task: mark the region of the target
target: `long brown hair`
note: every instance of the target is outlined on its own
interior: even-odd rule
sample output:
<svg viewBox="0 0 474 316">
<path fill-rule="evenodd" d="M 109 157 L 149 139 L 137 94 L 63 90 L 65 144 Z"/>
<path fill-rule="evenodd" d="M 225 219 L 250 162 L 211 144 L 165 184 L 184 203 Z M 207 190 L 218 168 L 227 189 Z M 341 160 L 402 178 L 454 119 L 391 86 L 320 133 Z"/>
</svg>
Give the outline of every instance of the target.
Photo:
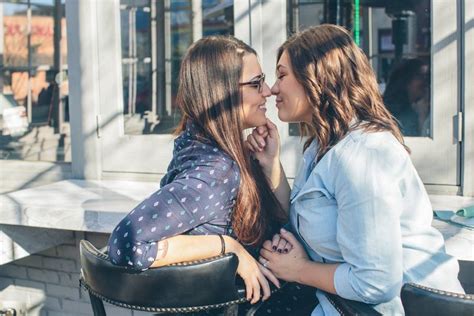
<svg viewBox="0 0 474 316">
<path fill-rule="evenodd" d="M 181 64 L 178 93 L 176 102 L 182 113 L 182 119 L 175 133 L 182 132 L 185 128 L 187 121 L 191 120 L 198 128 L 203 137 L 211 139 L 236 162 L 240 170 L 240 186 L 232 218 L 232 228 L 239 241 L 252 245 L 257 245 L 270 236 L 273 223 L 283 219 L 281 207 L 272 192 L 259 166 L 251 159 L 244 146 L 243 133 L 244 128 L 241 116 L 241 90 L 239 84 L 241 78 L 243 65 L 243 55 L 248 54 L 256 54 L 255 50 L 243 42 L 231 36 L 210 36 L 201 39 L 194 43 L 188 50 Z"/>
<path fill-rule="evenodd" d="M 318 160 L 352 130 L 360 127 L 367 131 L 390 131 L 402 145 L 409 151 L 405 144 L 401 133 L 395 119 L 384 105 L 377 83 L 375 75 L 364 53 L 355 43 L 348 32 L 340 26 L 326 24 L 309 28 L 290 37 L 278 50 L 277 62 L 285 50 L 288 54 L 296 80 L 303 86 L 312 110 L 312 124 L 300 123 L 302 134 L 310 136 L 304 145 L 305 150 L 315 138 L 319 144 L 317 156 Z"/>
</svg>

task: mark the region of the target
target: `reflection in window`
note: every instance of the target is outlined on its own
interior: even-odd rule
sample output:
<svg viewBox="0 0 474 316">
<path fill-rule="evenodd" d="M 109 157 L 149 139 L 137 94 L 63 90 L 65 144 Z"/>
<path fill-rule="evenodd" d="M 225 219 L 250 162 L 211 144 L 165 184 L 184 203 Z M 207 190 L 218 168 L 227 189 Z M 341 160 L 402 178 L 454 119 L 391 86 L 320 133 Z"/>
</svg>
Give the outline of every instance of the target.
<svg viewBox="0 0 474 316">
<path fill-rule="evenodd" d="M 4 1 L 0 3 L 0 17 L 3 28 L 0 33 L 3 43 L 3 54 L 0 54 L 2 67 L 0 77 L 0 159 L 14 159 L 56 161 L 70 161 L 70 141 L 68 103 L 67 64 L 66 24 L 64 13 L 64 0 L 25 0 L 23 1 Z"/>
<path fill-rule="evenodd" d="M 125 133 L 137 135 L 142 134 L 168 134 L 172 132 L 180 119 L 180 114 L 175 103 L 178 86 L 178 78 L 181 61 L 186 51 L 192 42 L 204 36 L 218 34 L 233 34 L 233 0 L 166 0 L 162 1 L 136 0 L 121 0 L 121 21 L 122 63 Z"/>
<path fill-rule="evenodd" d="M 426 137 L 431 135 L 431 102 L 430 98 L 431 90 L 430 80 L 431 46 L 431 11 L 430 0 L 421 0 L 417 1 L 403 0 L 360 1 L 359 11 L 354 6 L 355 1 L 334 1 L 330 0 L 308 1 L 289 0 L 288 18 L 290 34 L 308 27 L 325 23 L 342 25 L 352 32 L 369 59 L 376 74 L 380 89 L 387 107 L 397 119 L 405 136 L 411 136 Z M 290 124 L 290 135 L 300 135 L 296 124 Z"/>
</svg>

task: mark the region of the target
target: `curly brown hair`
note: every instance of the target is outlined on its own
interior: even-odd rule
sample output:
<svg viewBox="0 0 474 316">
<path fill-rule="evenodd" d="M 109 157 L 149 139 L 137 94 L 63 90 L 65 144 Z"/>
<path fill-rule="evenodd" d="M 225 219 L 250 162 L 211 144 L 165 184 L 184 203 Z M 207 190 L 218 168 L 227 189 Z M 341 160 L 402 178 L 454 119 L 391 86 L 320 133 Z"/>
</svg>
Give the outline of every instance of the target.
<svg viewBox="0 0 474 316">
<path fill-rule="evenodd" d="M 365 54 L 355 43 L 347 30 L 340 26 L 325 24 L 309 28 L 304 31 L 295 34 L 279 47 L 277 58 L 277 62 L 285 50 L 288 55 L 297 81 L 303 86 L 312 110 L 312 124 L 300 123 L 302 135 L 310 136 L 304 145 L 305 150 L 315 138 L 319 145 L 317 156 L 318 161 L 336 144 L 352 130 L 362 128 L 366 131 L 390 131 L 405 148 L 409 152 L 395 118 L 391 114 L 384 105 L 374 73 Z"/>
</svg>

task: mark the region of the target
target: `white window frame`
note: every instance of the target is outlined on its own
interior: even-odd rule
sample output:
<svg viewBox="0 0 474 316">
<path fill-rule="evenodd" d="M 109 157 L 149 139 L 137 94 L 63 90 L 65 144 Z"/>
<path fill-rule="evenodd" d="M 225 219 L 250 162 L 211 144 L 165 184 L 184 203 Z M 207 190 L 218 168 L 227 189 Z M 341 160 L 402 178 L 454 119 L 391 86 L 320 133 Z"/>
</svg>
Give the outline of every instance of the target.
<svg viewBox="0 0 474 316">
<path fill-rule="evenodd" d="M 97 179 L 111 178 L 113 174 L 126 179 L 128 174 L 135 178 L 142 179 L 159 177 L 171 158 L 171 147 L 160 145 L 173 140 L 167 135 L 137 136 L 146 138 L 150 137 L 150 144 L 159 143 L 153 150 L 142 152 L 142 148 L 133 149 L 141 156 L 153 152 L 155 164 L 161 166 L 157 169 L 151 164 L 145 173 L 136 172 L 133 168 L 121 168 L 111 172 L 109 163 L 113 163 L 116 158 L 108 153 L 104 153 L 103 138 L 108 128 L 111 132 L 126 138 L 130 137 L 117 128 L 108 127 L 122 108 L 122 102 L 121 69 L 119 0 L 67 0 L 66 5 L 69 56 L 68 54 L 70 90 L 71 116 L 72 165 L 74 178 Z M 474 31 L 472 27 L 474 0 L 462 0 L 462 10 L 457 9 L 457 14 L 462 11 L 463 20 L 457 20 L 456 29 L 460 24 L 463 30 L 457 38 L 462 38 L 461 45 L 457 44 L 456 54 L 463 56 L 456 63 L 456 78 L 454 85 L 449 87 L 461 92 L 456 97 L 463 116 L 463 142 L 458 146 L 456 164 L 460 165 L 455 185 L 443 185 L 444 180 L 439 184 L 426 183 L 430 191 L 474 196 L 474 87 L 465 83 L 474 82 Z M 251 0 L 247 1 L 236 1 L 234 10 L 236 17 L 235 35 L 253 46 L 259 54 L 263 68 L 270 84 L 274 82 L 275 55 L 278 47 L 286 38 L 286 3 L 281 1 L 267 0 Z M 282 144 L 282 159 L 288 178 L 294 177 L 301 155 L 302 144 L 299 137 L 288 136 L 288 125 L 278 121 L 273 99 L 269 99 L 268 114 L 277 124 L 280 132 Z M 108 102 L 117 104 L 115 112 L 103 113 L 100 105 Z M 443 86 L 435 82 L 440 79 L 434 78 L 435 90 Z M 434 124 L 434 134 L 439 129 L 444 127 Z M 417 146 L 416 142 L 407 141 L 412 148 Z M 129 161 L 130 165 L 143 163 L 139 161 Z M 435 154 L 438 160 L 446 159 Z M 411 159 L 418 159 L 416 153 Z M 101 129 L 96 128 L 99 121 Z M 115 146 L 121 146 L 118 141 Z"/>
</svg>

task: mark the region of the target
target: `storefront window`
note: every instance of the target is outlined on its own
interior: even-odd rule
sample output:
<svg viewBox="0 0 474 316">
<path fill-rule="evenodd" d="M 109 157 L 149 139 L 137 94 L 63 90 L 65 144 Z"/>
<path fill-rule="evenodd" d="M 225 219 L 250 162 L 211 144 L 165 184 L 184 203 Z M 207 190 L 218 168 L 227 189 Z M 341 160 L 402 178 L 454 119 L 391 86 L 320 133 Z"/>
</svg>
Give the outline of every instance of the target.
<svg viewBox="0 0 474 316">
<path fill-rule="evenodd" d="M 67 51 L 64 9 L 64 1 L 46 0 L 30 1 L 3 1 L 0 5 L 0 17 L 2 26 L 0 33 L 3 44 L 0 54 L 3 64 L 0 83 L 1 100 L 0 105 L 0 159 L 40 160 L 45 161 L 70 161 L 70 145 L 67 72 Z"/>
<path fill-rule="evenodd" d="M 121 23 L 122 63 L 125 133 L 133 135 L 150 134 L 171 134 L 181 117 L 175 103 L 178 86 L 178 77 L 181 61 L 186 51 L 193 41 L 203 36 L 218 34 L 233 34 L 233 1 L 225 0 L 203 0 L 143 1 L 121 0 Z"/>
<path fill-rule="evenodd" d="M 398 121 L 404 136 L 417 137 L 429 137 L 431 133 L 431 79 L 430 75 L 431 57 L 431 6 L 429 0 L 412 1 L 408 0 L 393 1 L 389 0 L 375 1 L 353 1 L 333 0 L 305 1 L 289 0 L 289 6 L 288 19 L 291 32 L 299 31 L 308 27 L 325 23 L 331 23 L 344 26 L 353 33 L 359 45 L 367 55 L 376 74 L 381 94 L 383 95 L 385 104 Z M 294 124 L 290 124 L 290 135 L 299 135 L 298 127 Z M 359 3 L 359 8 L 354 7 Z"/>
</svg>

